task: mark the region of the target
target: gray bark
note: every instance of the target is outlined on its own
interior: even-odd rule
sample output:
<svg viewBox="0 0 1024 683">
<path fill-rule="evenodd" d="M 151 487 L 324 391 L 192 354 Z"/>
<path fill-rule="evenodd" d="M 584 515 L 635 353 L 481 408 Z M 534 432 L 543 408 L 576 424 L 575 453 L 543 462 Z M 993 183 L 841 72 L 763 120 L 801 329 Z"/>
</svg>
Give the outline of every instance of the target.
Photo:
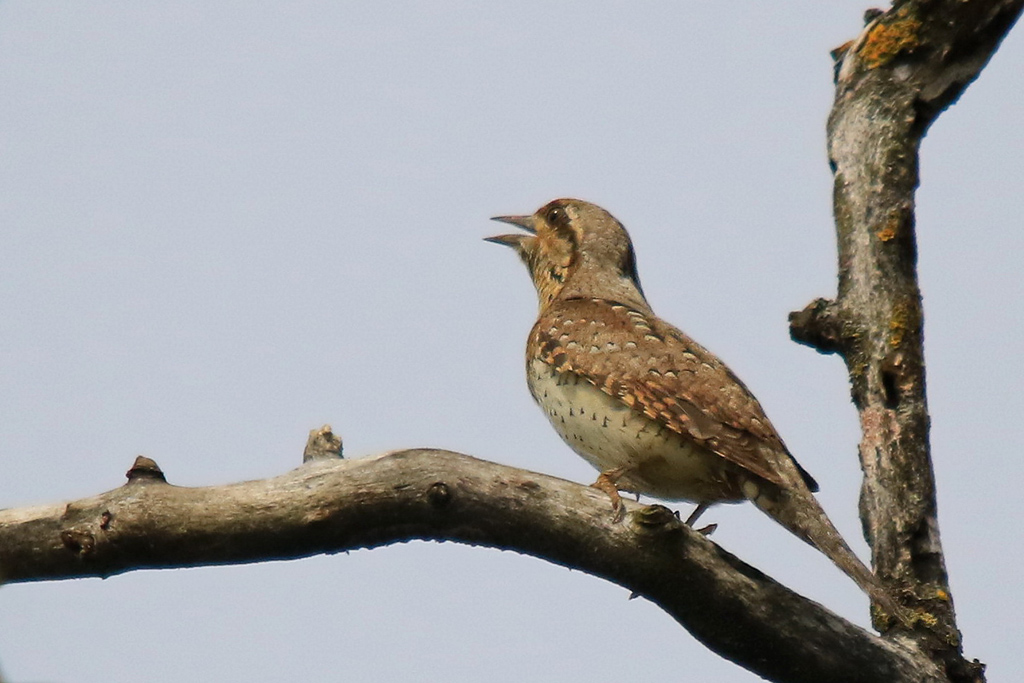
<svg viewBox="0 0 1024 683">
<path fill-rule="evenodd" d="M 713 651 L 771 680 L 799 682 L 934 682 L 946 680 L 923 653 L 861 629 L 750 567 L 684 524 L 667 508 L 628 502 L 625 522 L 615 523 L 607 495 L 592 488 L 446 451 L 409 450 L 354 460 L 320 456 L 277 478 L 213 487 L 189 488 L 169 485 L 154 461 L 139 457 L 124 486 L 104 494 L 64 504 L 0 511 L 0 571 L 7 582 L 108 576 L 131 570 L 256 562 L 367 548 L 415 539 L 452 541 L 518 551 L 600 576 L 658 604 Z"/>
<path fill-rule="evenodd" d="M 944 667 L 951 681 L 983 680 L 984 666 L 964 660 L 939 536 L 934 478 L 929 449 L 921 295 L 917 284 L 914 195 L 918 182 L 918 148 L 929 126 L 979 74 L 1022 11 L 1021 0 L 896 2 L 888 12 L 871 15 L 861 36 L 837 51 L 836 97 L 828 123 L 828 151 L 834 175 L 834 208 L 838 246 L 839 284 L 835 300 L 819 299 L 791 317 L 791 336 L 826 353 L 839 353 L 846 363 L 862 429 L 859 453 L 864 476 L 859 510 L 876 572 L 919 617 L 912 637 Z"/>
</svg>

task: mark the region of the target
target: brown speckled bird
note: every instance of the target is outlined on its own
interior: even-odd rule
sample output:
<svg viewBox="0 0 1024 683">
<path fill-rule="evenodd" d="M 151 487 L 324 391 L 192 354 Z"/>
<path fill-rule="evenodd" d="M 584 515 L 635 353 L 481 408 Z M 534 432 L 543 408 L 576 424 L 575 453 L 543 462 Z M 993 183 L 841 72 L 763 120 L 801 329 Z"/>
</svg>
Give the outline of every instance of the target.
<svg viewBox="0 0 1024 683">
<path fill-rule="evenodd" d="M 566 443 L 601 473 L 594 485 L 611 495 L 617 516 L 621 508 L 618 490 L 698 504 L 687 523 L 691 525 L 710 504 L 748 500 L 793 533 L 824 553 L 892 616 L 902 612 L 872 572 L 853 554 L 812 494 L 818 485 L 795 461 L 754 396 L 721 360 L 676 328 L 657 317 L 645 299 L 638 278 L 633 247 L 625 228 L 604 209 L 582 200 L 558 198 L 529 216 L 504 216 L 493 219 L 518 226 L 530 234 L 498 235 L 487 240 L 514 248 L 529 268 L 540 302 L 539 317 L 530 334 L 526 351 L 527 378 L 531 393 Z"/>
</svg>

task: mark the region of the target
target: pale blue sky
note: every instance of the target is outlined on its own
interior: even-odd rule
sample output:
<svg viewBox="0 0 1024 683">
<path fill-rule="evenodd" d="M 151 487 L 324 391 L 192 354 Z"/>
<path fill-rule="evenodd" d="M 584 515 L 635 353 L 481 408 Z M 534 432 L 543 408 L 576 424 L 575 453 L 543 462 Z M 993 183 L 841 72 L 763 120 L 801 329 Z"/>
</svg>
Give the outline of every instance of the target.
<svg viewBox="0 0 1024 683">
<path fill-rule="evenodd" d="M 801 463 L 820 481 L 824 508 L 865 558 L 857 517 L 857 423 L 841 362 L 789 342 L 785 315 L 835 291 L 835 260 L 823 126 L 832 95 L 829 49 L 857 35 L 864 2 L 520 2 L 60 2 L 0 1 L 0 406 L 0 507 L 74 499 L 116 487 L 137 453 L 155 458 L 175 485 L 208 485 L 275 475 L 298 465 L 308 429 L 332 422 L 352 458 L 398 447 L 439 446 L 588 483 L 594 473 L 562 444 L 527 394 L 520 355 L 537 306 L 525 271 L 512 255 L 480 239 L 499 230 L 491 215 L 530 212 L 556 196 L 578 196 L 605 206 L 631 228 L 645 290 L 657 311 L 723 357 L 755 392 Z M 533 681 L 608 680 L 749 682 L 759 679 L 710 653 L 655 607 L 604 581 L 510 553 L 419 543 L 374 551 L 257 566 L 135 573 L 109 578 L 0 588 L 0 665 L 11 681 L 276 680 Z M 968 656 L 989 662 L 992 681 L 1024 669 L 1019 641 L 1022 481 L 1021 371 L 1024 134 L 1024 36 L 1018 28 L 963 100 L 940 119 L 924 144 L 918 219 L 934 449 L 943 539 Z M 866 598 L 828 561 L 748 505 L 707 512 L 721 546 L 848 618 L 866 624 Z"/>
</svg>

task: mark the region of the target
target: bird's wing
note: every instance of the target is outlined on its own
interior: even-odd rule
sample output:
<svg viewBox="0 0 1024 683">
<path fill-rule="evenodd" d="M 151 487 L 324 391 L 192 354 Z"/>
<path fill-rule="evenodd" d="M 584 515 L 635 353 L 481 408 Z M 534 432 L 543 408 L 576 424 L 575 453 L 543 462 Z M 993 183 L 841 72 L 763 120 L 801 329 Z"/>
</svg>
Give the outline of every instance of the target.
<svg viewBox="0 0 1024 683">
<path fill-rule="evenodd" d="M 556 302 L 540 317 L 531 334 L 541 350 L 541 358 L 559 372 L 572 372 L 641 413 L 739 466 L 779 486 L 789 487 L 792 469 L 781 461 L 788 460 L 811 490 L 816 491 L 818 486 L 791 456 L 755 397 L 724 363 L 679 330 L 648 314 L 617 303 L 599 299 L 581 298 Z"/>
</svg>

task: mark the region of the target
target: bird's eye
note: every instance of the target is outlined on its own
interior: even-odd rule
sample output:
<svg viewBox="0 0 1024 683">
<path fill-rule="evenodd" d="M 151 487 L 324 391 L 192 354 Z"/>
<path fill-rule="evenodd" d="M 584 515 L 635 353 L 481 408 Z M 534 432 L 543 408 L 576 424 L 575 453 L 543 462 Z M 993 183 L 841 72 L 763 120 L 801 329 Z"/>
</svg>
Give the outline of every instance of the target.
<svg viewBox="0 0 1024 683">
<path fill-rule="evenodd" d="M 565 212 L 561 207 L 556 206 L 549 208 L 545 214 L 545 219 L 551 226 L 562 227 L 569 221 Z"/>
</svg>

